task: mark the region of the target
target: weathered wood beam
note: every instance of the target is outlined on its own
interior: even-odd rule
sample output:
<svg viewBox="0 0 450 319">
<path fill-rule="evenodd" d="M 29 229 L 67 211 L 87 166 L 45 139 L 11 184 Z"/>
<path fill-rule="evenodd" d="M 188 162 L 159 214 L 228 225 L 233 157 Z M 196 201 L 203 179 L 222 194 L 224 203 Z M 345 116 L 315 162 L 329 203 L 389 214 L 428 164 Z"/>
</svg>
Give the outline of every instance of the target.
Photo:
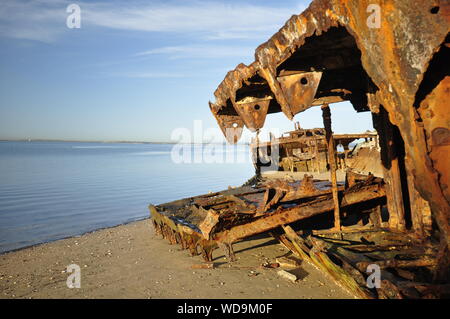
<svg viewBox="0 0 450 319">
<path fill-rule="evenodd" d="M 346 290 L 355 297 L 360 298 L 373 299 L 374 295 L 358 281 L 364 280 L 361 274 L 355 275 L 354 272 L 359 272 L 355 269 L 347 267 L 347 269 L 342 268 L 337 265 L 330 259 L 326 253 L 321 251 L 315 247 L 311 249 L 307 247 L 304 240 L 296 234 L 294 230 L 289 226 L 283 226 L 283 228 L 287 237 L 291 242 L 294 249 L 290 249 L 293 253 L 304 260 L 305 260 L 326 273 L 340 286 Z"/>
<path fill-rule="evenodd" d="M 385 109 L 381 107 L 379 114 L 373 114 L 373 120 L 374 126 L 379 134 L 381 150 L 382 162 L 384 179 L 386 184 L 386 189 L 387 205 L 389 213 L 389 228 L 396 229 L 402 231 L 406 230 L 404 217 L 405 213 L 403 199 L 403 195 L 401 183 L 401 177 L 398 157 L 396 148 L 397 146 L 394 137 L 394 125 L 390 122 L 388 114 Z"/>
<path fill-rule="evenodd" d="M 331 238 L 356 241 L 362 243 L 359 244 L 348 246 L 349 249 L 369 249 L 373 250 L 374 249 L 390 250 L 405 247 L 410 247 L 418 245 L 422 248 L 423 247 L 429 248 L 428 246 L 423 244 L 422 241 L 407 233 L 390 231 L 389 229 L 376 229 L 364 227 L 358 227 L 344 227 L 341 232 L 322 230 L 312 231 L 312 234 L 320 236 L 325 240 Z M 377 248 L 371 249 L 371 247 L 379 247 Z"/>
<path fill-rule="evenodd" d="M 380 269 L 381 282 L 381 286 L 377 289 L 379 297 L 388 298 L 402 298 L 404 294 L 405 296 L 418 298 L 419 296 L 417 292 L 410 288 L 403 288 L 401 289 L 398 287 L 399 279 L 391 273 L 384 269 Z M 361 262 L 367 262 L 370 264 L 374 263 L 367 257 L 362 254 L 353 252 L 345 248 L 322 240 L 316 237 L 311 237 L 311 241 L 316 242 L 320 247 L 328 252 L 350 264 L 355 267 L 357 267 L 357 264 Z"/>
<path fill-rule="evenodd" d="M 432 284 L 428 283 L 416 282 L 402 281 L 404 282 L 399 282 L 399 287 L 415 288 L 416 289 L 424 296 L 434 298 L 441 298 L 441 297 L 450 295 L 450 284 Z"/>
<path fill-rule="evenodd" d="M 356 266 L 362 271 L 365 271 L 370 264 L 374 264 L 378 265 L 381 269 L 392 268 L 397 268 L 420 267 L 428 267 L 436 265 L 436 259 L 424 256 L 422 258 L 414 260 L 402 260 L 394 259 L 377 261 L 363 262 L 358 262 Z"/>
<path fill-rule="evenodd" d="M 295 232 L 289 225 L 285 226 L 282 226 L 285 233 L 287 237 L 290 241 L 296 250 L 300 258 L 308 260 L 309 258 L 309 254 L 308 256 L 309 249 L 305 244 L 304 242 Z"/>
<path fill-rule="evenodd" d="M 336 237 L 339 237 L 341 233 L 342 231 L 342 233 L 347 235 L 351 233 L 359 233 L 365 231 L 378 231 L 371 228 L 370 228 L 366 226 L 341 226 L 341 231 L 338 231 L 335 228 L 318 230 L 312 230 L 312 234 L 317 235 L 336 235 Z"/>
</svg>

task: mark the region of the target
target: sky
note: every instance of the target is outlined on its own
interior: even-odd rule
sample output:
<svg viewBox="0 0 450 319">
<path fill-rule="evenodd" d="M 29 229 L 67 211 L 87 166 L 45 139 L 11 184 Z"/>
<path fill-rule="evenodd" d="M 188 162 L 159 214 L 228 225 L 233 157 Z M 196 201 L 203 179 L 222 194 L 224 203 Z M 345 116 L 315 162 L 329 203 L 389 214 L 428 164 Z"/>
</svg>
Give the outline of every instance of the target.
<svg viewBox="0 0 450 319">
<path fill-rule="evenodd" d="M 311 1 L 292 0 L 278 1 L 151 1 L 132 0 L 126 1 L 2 0 L 0 7 L 0 139 L 52 139 L 75 140 L 173 142 L 173 133 L 178 127 L 193 130 L 195 121 L 201 120 L 203 128 L 219 129 L 208 107 L 208 101 L 214 101 L 213 93 L 228 71 L 240 63 L 249 64 L 254 61 L 254 52 L 257 46 L 266 41 L 285 24 L 291 15 L 301 13 Z M 348 102 L 331 105 L 334 133 L 363 132 L 372 126 L 370 113 L 356 113 Z M 281 133 L 293 129 L 293 124 L 281 113 L 266 116 L 266 129 Z M 300 121 L 302 127 L 323 127 L 320 108 L 313 108 L 296 116 L 294 121 Z M 80 7 L 80 28 L 68 28 L 66 21 L 72 11 L 67 12 L 67 7 L 74 3 Z M 243 136 L 252 135 L 247 130 Z"/>
</svg>

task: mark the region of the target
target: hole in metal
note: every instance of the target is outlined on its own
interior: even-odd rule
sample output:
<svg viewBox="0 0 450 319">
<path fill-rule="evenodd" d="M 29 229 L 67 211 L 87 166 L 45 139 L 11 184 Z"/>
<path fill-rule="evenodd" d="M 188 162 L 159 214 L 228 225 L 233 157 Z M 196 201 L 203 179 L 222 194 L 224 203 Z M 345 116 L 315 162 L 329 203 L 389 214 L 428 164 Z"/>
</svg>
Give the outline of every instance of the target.
<svg viewBox="0 0 450 319">
<path fill-rule="evenodd" d="M 439 11 L 440 7 L 439 6 L 435 6 L 430 9 L 430 13 L 435 14 L 437 14 Z"/>
</svg>

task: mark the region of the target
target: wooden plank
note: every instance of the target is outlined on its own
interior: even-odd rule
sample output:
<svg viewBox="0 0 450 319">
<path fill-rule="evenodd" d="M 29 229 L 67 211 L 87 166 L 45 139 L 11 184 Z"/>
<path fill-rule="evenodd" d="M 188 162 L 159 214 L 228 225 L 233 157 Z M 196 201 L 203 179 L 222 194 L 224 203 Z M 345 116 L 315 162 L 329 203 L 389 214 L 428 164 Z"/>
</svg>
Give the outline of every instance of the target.
<svg viewBox="0 0 450 319">
<path fill-rule="evenodd" d="M 307 261 L 326 273 L 340 286 L 349 292 L 349 293 L 358 298 L 372 299 L 374 296 L 369 290 L 361 286 L 353 276 L 348 273 L 348 272 L 331 261 L 327 254 L 317 249 L 309 249 L 306 245 L 303 239 L 300 238 L 290 226 L 283 226 L 286 235 L 291 241 L 295 249 L 293 252 L 302 259 Z M 361 279 L 361 275 L 358 278 L 359 281 Z"/>
<path fill-rule="evenodd" d="M 400 282 L 398 286 L 403 287 L 414 288 L 420 292 L 423 296 L 435 298 L 444 298 L 449 296 L 450 294 L 450 284 L 434 284 L 418 282 L 412 282 L 406 281 L 404 282 Z"/>
<path fill-rule="evenodd" d="M 318 267 L 324 271 L 333 278 L 336 283 L 351 293 L 359 298 L 372 299 L 375 297 L 370 293 L 368 289 L 364 288 L 358 284 L 354 278 L 350 275 L 342 268 L 337 265 L 333 262 L 331 260 L 326 253 L 318 251 L 312 251 L 310 254 L 311 259 Z"/>
<path fill-rule="evenodd" d="M 334 231 L 312 231 L 312 235 L 317 235 L 323 237 L 357 241 L 363 247 L 375 245 L 386 246 L 406 246 L 415 245 L 424 246 L 422 242 L 416 238 L 406 233 L 391 231 L 388 229 L 369 229 L 366 227 L 343 227 L 343 231 L 341 233 Z"/>
<path fill-rule="evenodd" d="M 380 108 L 380 114 L 374 117 L 374 125 L 377 130 L 379 135 L 380 145 L 382 150 L 381 155 L 384 179 L 386 183 L 386 187 L 387 205 L 389 213 L 389 225 L 391 229 L 405 230 L 405 215 L 401 182 L 401 177 L 398 157 L 396 153 L 396 147 L 394 139 L 394 125 L 390 122 L 388 114 L 384 108 Z"/>
<path fill-rule="evenodd" d="M 377 261 L 373 261 L 367 262 L 369 261 L 358 262 L 356 266 L 362 271 L 365 271 L 370 264 L 374 264 L 378 265 L 381 269 L 392 268 L 397 268 L 420 267 L 428 267 L 436 265 L 436 260 L 433 258 L 423 256 L 422 258 L 413 260 L 403 260 L 393 259 Z"/>
<path fill-rule="evenodd" d="M 379 296 L 385 298 L 402 298 L 404 294 L 405 296 L 417 298 L 419 297 L 418 292 L 410 288 L 401 287 L 403 288 L 401 290 L 398 286 L 400 279 L 384 269 L 380 269 L 381 281 L 381 287 L 377 289 Z M 358 262 L 367 262 L 371 264 L 375 263 L 368 258 L 362 254 L 355 253 L 344 248 L 324 241 L 316 237 L 311 237 L 311 241 L 315 242 L 315 245 L 319 245 L 330 253 L 355 267 L 357 267 Z"/>
<path fill-rule="evenodd" d="M 290 226 L 283 226 L 283 230 L 285 231 L 286 235 L 291 242 L 295 248 L 297 252 L 297 254 L 300 258 L 308 260 L 309 258 L 308 251 L 309 253 L 309 248 L 305 245 L 303 240 L 301 240 L 301 239 Z"/>
</svg>

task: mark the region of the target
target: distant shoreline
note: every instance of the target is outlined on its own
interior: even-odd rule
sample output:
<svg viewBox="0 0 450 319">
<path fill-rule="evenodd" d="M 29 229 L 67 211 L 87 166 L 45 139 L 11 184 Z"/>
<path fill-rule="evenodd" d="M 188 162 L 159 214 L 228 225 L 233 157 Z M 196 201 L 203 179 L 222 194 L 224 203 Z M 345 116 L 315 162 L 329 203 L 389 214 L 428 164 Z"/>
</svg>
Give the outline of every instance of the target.
<svg viewBox="0 0 450 319">
<path fill-rule="evenodd" d="M 163 142 L 143 141 L 103 141 L 91 140 L 93 141 L 87 140 L 70 140 L 48 139 L 0 139 L 0 142 L 63 142 L 84 143 L 116 143 L 137 144 L 176 144 L 176 142 Z"/>
<path fill-rule="evenodd" d="M 60 140 L 54 139 L 56 140 L 44 139 L 16 139 L 18 140 L 12 139 L 0 139 L 0 142 L 25 142 L 29 143 L 34 142 L 53 142 L 76 143 L 95 143 L 118 144 L 180 144 L 177 142 L 160 142 L 140 141 L 96 141 L 74 140 Z M 209 144 L 228 144 L 224 141 L 223 143 L 179 143 L 182 144 L 200 145 Z M 249 143 L 238 143 L 234 145 L 249 145 Z"/>
</svg>

